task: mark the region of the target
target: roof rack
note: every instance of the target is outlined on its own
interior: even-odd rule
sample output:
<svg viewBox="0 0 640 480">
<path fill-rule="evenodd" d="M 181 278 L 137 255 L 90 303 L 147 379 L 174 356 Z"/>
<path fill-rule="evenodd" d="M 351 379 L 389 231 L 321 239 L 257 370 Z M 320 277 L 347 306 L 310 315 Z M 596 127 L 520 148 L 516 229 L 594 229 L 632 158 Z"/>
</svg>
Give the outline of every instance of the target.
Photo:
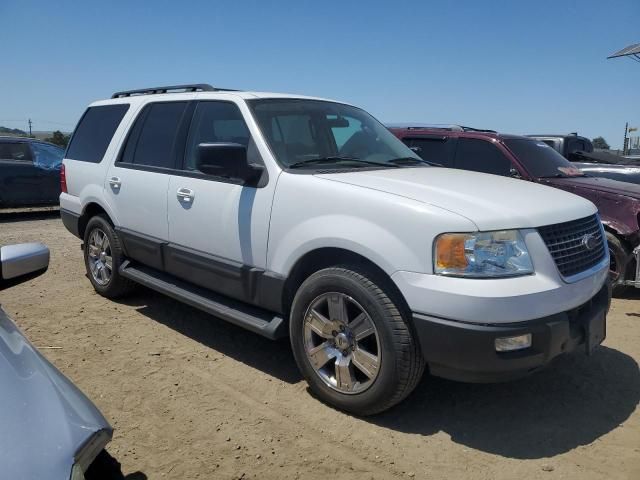
<svg viewBox="0 0 640 480">
<path fill-rule="evenodd" d="M 471 127 L 462 126 L 463 131 L 468 132 L 472 132 L 491 133 L 497 133 L 497 131 L 489 129 L 479 129 Z"/>
<path fill-rule="evenodd" d="M 410 130 L 419 130 L 423 129 L 436 130 L 454 131 L 461 132 L 476 132 L 493 133 L 497 133 L 496 131 L 487 129 L 478 129 L 455 124 L 387 124 L 386 126 L 390 128 L 404 128 Z"/>
<path fill-rule="evenodd" d="M 111 97 L 111 99 L 128 97 L 136 95 L 163 94 L 177 91 L 184 92 L 211 91 L 238 91 L 236 90 L 214 87 L 208 84 L 188 84 L 184 85 L 165 86 L 116 92 Z"/>
<path fill-rule="evenodd" d="M 425 129 L 436 130 L 459 131 L 463 131 L 462 127 L 458 125 L 448 124 L 429 124 L 407 123 L 400 123 L 398 124 L 385 124 L 389 128 L 402 128 L 410 130 L 418 130 Z"/>
</svg>

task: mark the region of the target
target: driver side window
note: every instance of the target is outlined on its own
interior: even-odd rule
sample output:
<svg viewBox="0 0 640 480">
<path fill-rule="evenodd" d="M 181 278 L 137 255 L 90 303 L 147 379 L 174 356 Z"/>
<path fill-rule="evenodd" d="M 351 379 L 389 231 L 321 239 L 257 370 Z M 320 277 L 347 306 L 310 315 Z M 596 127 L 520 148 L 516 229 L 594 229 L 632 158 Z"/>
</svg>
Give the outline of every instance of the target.
<svg viewBox="0 0 640 480">
<path fill-rule="evenodd" d="M 194 113 L 187 141 L 184 169 L 189 170 L 196 170 L 197 161 L 198 145 L 202 143 L 235 143 L 243 145 L 249 149 L 249 158 L 252 150 L 250 134 L 239 108 L 232 102 L 212 101 L 198 103 Z"/>
</svg>

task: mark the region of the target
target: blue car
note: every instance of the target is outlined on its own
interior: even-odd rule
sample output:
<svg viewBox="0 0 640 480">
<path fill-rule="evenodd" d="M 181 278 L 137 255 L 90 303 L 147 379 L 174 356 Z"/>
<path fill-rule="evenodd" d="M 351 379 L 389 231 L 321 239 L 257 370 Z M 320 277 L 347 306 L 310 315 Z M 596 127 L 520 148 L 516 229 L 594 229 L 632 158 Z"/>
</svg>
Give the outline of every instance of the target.
<svg viewBox="0 0 640 480">
<path fill-rule="evenodd" d="M 83 480 L 86 472 L 112 437 L 113 429 L 93 403 L 67 378 L 48 361 L 26 338 L 0 306 L 0 479 L 42 480 Z M 45 272 L 49 262 L 49 249 L 41 243 L 22 244 L 0 247 L 0 290 L 25 282 Z"/>
<path fill-rule="evenodd" d="M 58 204 L 60 191 L 60 169 L 65 150 L 58 146 L 31 138 L 11 137 L 0 137 L 0 208 Z"/>
</svg>

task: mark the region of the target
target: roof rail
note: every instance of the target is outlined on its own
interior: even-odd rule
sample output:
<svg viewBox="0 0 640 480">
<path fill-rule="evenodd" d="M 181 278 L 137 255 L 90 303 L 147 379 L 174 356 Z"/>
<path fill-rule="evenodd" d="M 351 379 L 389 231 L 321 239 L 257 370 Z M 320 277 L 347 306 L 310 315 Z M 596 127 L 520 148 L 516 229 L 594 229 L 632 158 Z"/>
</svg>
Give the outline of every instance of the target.
<svg viewBox="0 0 640 480">
<path fill-rule="evenodd" d="M 386 127 L 391 128 L 402 128 L 410 130 L 414 130 L 427 129 L 436 130 L 459 131 L 464 131 L 463 127 L 458 125 L 448 124 L 429 124 L 407 123 L 401 124 L 386 124 Z"/>
<path fill-rule="evenodd" d="M 487 129 L 480 129 L 454 124 L 387 124 L 386 126 L 389 128 L 402 128 L 410 130 L 430 129 L 431 130 L 441 130 L 463 132 L 472 132 L 493 133 L 497 133 L 496 131 Z"/>
<path fill-rule="evenodd" d="M 489 129 L 481 129 L 470 127 L 462 126 L 463 131 L 467 132 L 471 132 L 490 133 L 497 133 L 497 131 Z"/>
<path fill-rule="evenodd" d="M 136 95 L 162 94 L 169 93 L 173 91 L 195 92 L 200 91 L 237 91 L 235 90 L 214 87 L 208 84 L 187 84 L 183 85 L 166 86 L 132 90 L 116 92 L 111 97 L 111 99 L 128 97 Z"/>
</svg>

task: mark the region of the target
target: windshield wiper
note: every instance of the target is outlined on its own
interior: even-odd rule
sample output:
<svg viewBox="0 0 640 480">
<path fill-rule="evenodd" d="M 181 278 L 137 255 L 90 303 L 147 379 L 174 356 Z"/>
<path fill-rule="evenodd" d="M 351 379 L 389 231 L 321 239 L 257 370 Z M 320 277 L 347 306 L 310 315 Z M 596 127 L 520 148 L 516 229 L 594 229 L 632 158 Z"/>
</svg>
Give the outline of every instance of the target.
<svg viewBox="0 0 640 480">
<path fill-rule="evenodd" d="M 398 167 L 398 165 L 388 165 L 388 164 L 360 159 L 356 157 L 342 156 L 329 156 L 323 157 L 310 159 L 299 161 L 289 165 L 289 168 L 299 168 L 303 166 L 318 164 L 329 164 L 346 162 L 359 163 L 374 165 L 380 167 Z"/>
<path fill-rule="evenodd" d="M 421 158 L 411 157 L 401 157 L 389 160 L 388 162 L 394 164 L 412 164 L 421 163 L 437 167 L 443 167 L 442 164 L 426 160 Z"/>
</svg>

